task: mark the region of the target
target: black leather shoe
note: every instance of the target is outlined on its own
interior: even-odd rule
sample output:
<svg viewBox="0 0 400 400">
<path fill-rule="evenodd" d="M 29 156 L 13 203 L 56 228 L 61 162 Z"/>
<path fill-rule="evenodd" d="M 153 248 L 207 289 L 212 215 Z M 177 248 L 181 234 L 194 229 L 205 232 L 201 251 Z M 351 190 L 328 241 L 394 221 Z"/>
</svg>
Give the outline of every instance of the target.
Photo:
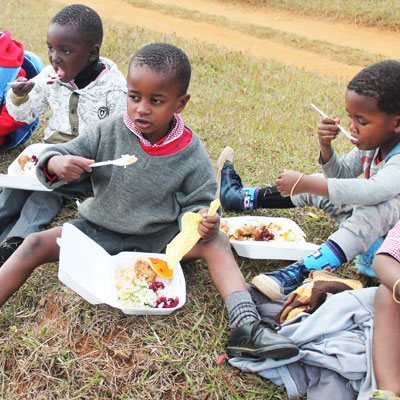
<svg viewBox="0 0 400 400">
<path fill-rule="evenodd" d="M 273 321 L 268 319 L 262 319 L 246 324 L 234 329 L 229 339 L 227 349 L 227 353 L 229 357 L 242 357 L 263 358 L 286 359 L 296 356 L 299 352 L 298 347 L 289 339 L 275 332 L 280 326 Z"/>
<path fill-rule="evenodd" d="M 16 250 L 22 243 L 25 239 L 18 237 L 12 237 L 7 239 L 0 244 L 0 266 L 2 266 L 7 260 Z"/>
</svg>

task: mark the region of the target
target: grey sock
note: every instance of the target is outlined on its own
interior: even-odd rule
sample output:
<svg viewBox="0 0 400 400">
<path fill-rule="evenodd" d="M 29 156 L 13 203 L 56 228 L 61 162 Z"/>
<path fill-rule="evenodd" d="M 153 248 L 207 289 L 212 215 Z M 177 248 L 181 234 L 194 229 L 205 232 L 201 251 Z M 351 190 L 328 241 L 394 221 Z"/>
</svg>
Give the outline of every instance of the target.
<svg viewBox="0 0 400 400">
<path fill-rule="evenodd" d="M 225 300 L 225 305 L 227 309 L 229 320 L 230 327 L 233 329 L 237 327 L 241 326 L 247 323 L 261 319 L 258 313 L 255 305 L 248 291 L 242 290 L 244 291 L 237 291 L 230 294 Z"/>
</svg>

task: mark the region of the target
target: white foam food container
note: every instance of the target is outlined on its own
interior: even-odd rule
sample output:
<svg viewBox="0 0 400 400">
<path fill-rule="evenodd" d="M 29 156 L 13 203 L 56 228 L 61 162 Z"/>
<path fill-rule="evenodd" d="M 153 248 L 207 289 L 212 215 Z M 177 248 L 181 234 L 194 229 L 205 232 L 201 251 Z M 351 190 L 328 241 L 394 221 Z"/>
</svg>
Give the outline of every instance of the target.
<svg viewBox="0 0 400 400">
<path fill-rule="evenodd" d="M 315 244 L 304 241 L 299 241 L 295 242 L 289 241 L 263 241 L 245 240 L 243 241 L 230 239 L 230 243 L 238 255 L 244 257 L 254 259 L 269 259 L 292 260 L 298 260 L 308 255 L 320 247 Z M 271 222 L 283 227 L 283 231 L 290 229 L 296 232 L 305 238 L 305 234 L 295 222 L 286 218 L 274 217 L 240 216 L 242 217 L 222 218 L 221 221 L 226 221 L 232 229 L 246 225 L 250 226 L 264 224 L 268 226 Z"/>
<path fill-rule="evenodd" d="M 18 189 L 26 190 L 43 191 L 50 191 L 52 190 L 43 185 L 38 179 L 35 175 L 24 175 L 20 165 L 19 166 L 18 160 L 21 156 L 25 155 L 31 157 L 34 155 L 39 158 L 41 152 L 46 146 L 50 146 L 50 144 L 40 143 L 35 143 L 25 148 L 22 152 L 10 165 L 7 170 L 7 174 L 0 174 L 0 187 L 4 187 Z"/>
<path fill-rule="evenodd" d="M 70 223 L 63 224 L 62 235 L 58 240 L 60 247 L 60 254 L 58 278 L 66 285 L 90 303 L 95 304 L 104 303 L 119 309 L 125 314 L 146 315 L 167 315 L 182 307 L 186 301 L 186 287 L 183 272 L 179 263 L 175 266 L 173 278 L 169 280 L 161 278 L 157 279 L 165 284 L 165 290 L 166 297 L 179 297 L 179 304 L 173 308 L 138 308 L 122 306 L 118 300 L 115 279 L 117 269 L 132 266 L 136 259 L 142 256 L 166 260 L 166 254 L 134 252 L 122 252 L 113 256 L 106 252 L 102 247 Z"/>
</svg>

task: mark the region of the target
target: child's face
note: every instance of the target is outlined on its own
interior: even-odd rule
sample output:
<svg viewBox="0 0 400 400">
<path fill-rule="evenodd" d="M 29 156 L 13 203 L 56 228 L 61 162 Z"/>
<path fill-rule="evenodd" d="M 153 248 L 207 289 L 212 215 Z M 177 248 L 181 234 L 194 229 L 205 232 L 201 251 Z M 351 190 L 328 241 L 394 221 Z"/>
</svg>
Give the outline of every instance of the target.
<svg viewBox="0 0 400 400">
<path fill-rule="evenodd" d="M 169 132 L 170 123 L 174 113 L 179 113 L 183 110 L 191 95 L 179 95 L 178 86 L 169 73 L 156 72 L 147 66 L 138 66 L 132 65 L 128 73 L 128 88 L 127 111 L 130 118 L 136 127 L 143 135 L 148 140 L 153 144 L 162 139 Z"/>
<path fill-rule="evenodd" d="M 371 150 L 379 147 L 382 151 L 382 156 L 385 157 L 395 146 L 400 140 L 400 116 L 388 114 L 386 112 L 380 111 L 377 104 L 377 100 L 371 97 L 359 95 L 355 91 L 347 90 L 345 95 L 346 107 L 349 119 L 349 126 L 352 136 L 358 139 L 356 146 L 361 150 Z"/>
<path fill-rule="evenodd" d="M 69 82 L 75 78 L 80 72 L 98 58 L 99 54 L 99 45 L 90 45 L 80 31 L 79 31 L 72 25 L 63 26 L 56 24 L 51 24 L 48 29 L 47 37 L 48 55 L 49 60 L 55 71 L 58 75 L 61 82 Z"/>
</svg>

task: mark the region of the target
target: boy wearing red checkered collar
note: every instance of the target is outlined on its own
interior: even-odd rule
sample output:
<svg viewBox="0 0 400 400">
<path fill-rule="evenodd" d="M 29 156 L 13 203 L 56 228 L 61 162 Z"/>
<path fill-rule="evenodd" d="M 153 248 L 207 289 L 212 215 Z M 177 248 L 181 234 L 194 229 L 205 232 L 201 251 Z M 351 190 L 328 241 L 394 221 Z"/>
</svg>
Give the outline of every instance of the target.
<svg viewBox="0 0 400 400">
<path fill-rule="evenodd" d="M 201 258 L 206 261 L 211 277 L 227 308 L 232 332 L 228 345 L 228 356 L 237 356 L 287 358 L 297 355 L 298 350 L 292 341 L 277 334 L 272 322 L 261 320 L 248 291 L 247 286 L 233 256 L 227 236 L 219 228 L 219 219 L 217 215 L 207 217 L 207 207 L 214 198 L 217 187 L 213 166 L 198 135 L 183 127 L 179 114 L 185 107 L 190 97 L 187 93 L 191 71 L 189 60 L 183 52 L 174 46 L 163 43 L 156 43 L 144 47 L 134 55 L 129 65 L 127 113 L 112 117 L 100 124 L 90 133 L 83 133 L 73 141 L 47 149 L 41 155 L 38 167 L 38 176 L 45 185 L 55 188 L 90 173 L 95 195 L 82 203 L 79 207 L 80 218 L 72 223 L 104 248 L 111 254 L 127 251 L 161 252 L 179 231 L 179 223 L 186 212 L 197 212 L 204 216 L 197 229 L 201 239 L 184 257 L 183 261 Z M 0 305 L 4 303 L 12 293 L 18 289 L 37 266 L 58 259 L 59 252 L 56 239 L 61 233 L 61 226 L 47 231 L 30 235 L 0 270 Z M 128 152 L 137 156 L 137 162 L 125 168 L 114 166 L 91 168 L 93 161 L 115 159 Z"/>
</svg>

